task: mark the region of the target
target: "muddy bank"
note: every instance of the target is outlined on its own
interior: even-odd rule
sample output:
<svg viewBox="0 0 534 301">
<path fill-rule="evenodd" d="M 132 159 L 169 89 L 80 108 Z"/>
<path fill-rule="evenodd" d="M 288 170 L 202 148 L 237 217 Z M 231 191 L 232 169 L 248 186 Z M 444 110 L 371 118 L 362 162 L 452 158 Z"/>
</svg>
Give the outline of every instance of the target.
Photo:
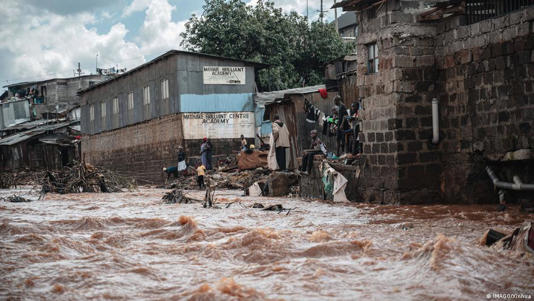
<svg viewBox="0 0 534 301">
<path fill-rule="evenodd" d="M 526 220 L 532 220 L 534 216 L 521 214 L 516 207 L 503 214 L 494 211 L 492 206 L 380 206 L 361 204 L 342 205 L 283 198 L 245 197 L 235 191 L 217 191 L 216 200 L 223 209 L 203 209 L 201 203 L 181 204 L 164 204 L 161 198 L 167 190 L 143 189 L 138 192 L 103 194 L 46 195 L 44 199 L 26 203 L 0 203 L 0 235 L 2 243 L 0 262 L 0 298 L 49 299 L 122 299 L 141 298 L 145 299 L 242 300 L 258 299 L 319 300 L 329 299 L 350 300 L 361 298 L 375 299 L 456 300 L 486 299 L 488 293 L 534 293 L 534 260 L 509 251 L 499 251 L 479 245 L 479 239 L 489 227 L 509 232 Z M 249 208 L 258 201 L 265 205 L 283 204 L 286 208 L 295 208 L 289 215 Z M 4 196 L 14 191 L 0 190 L 0 195 Z M 196 192 L 191 197 L 201 197 L 203 192 Z M 228 208 L 221 204 L 235 202 Z"/>
</svg>

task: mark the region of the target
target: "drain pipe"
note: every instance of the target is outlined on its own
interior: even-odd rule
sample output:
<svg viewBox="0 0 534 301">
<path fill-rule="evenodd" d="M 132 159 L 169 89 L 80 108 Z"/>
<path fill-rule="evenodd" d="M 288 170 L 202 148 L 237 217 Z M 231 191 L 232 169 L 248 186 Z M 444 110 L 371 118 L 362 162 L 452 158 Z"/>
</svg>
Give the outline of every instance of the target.
<svg viewBox="0 0 534 301">
<path fill-rule="evenodd" d="M 432 120 L 433 134 L 432 143 L 434 144 L 438 144 L 439 142 L 439 102 L 436 98 L 432 98 Z"/>
<path fill-rule="evenodd" d="M 505 189 L 520 191 L 527 190 L 534 190 L 534 184 L 525 184 L 521 182 L 518 176 L 514 176 L 514 183 L 505 182 L 499 181 L 499 180 L 493 171 L 488 165 L 486 168 L 487 175 L 488 174 L 492 181 L 495 187 Z"/>
</svg>

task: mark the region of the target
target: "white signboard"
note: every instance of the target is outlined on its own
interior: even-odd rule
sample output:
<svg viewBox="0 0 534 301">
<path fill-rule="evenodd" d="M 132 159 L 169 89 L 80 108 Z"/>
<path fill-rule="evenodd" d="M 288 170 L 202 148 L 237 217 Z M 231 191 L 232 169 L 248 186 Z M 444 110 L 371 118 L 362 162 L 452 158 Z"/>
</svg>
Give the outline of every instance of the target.
<svg viewBox="0 0 534 301">
<path fill-rule="evenodd" d="M 254 112 L 223 112 L 219 113 L 182 113 L 182 120 L 184 135 L 184 139 L 202 139 L 203 137 L 207 137 L 211 139 L 227 139 L 238 138 L 242 135 L 248 138 L 254 137 L 255 131 Z"/>
<path fill-rule="evenodd" d="M 203 66 L 203 80 L 204 84 L 209 85 L 244 85 L 246 81 L 246 67 L 234 67 L 212 66 Z"/>
</svg>

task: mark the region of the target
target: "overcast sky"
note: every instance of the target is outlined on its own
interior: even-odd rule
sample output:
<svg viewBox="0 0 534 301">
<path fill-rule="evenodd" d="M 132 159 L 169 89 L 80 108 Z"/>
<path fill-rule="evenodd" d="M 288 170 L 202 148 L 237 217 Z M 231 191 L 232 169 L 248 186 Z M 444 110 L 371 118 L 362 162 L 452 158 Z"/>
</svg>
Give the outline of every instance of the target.
<svg viewBox="0 0 534 301">
<path fill-rule="evenodd" d="M 79 61 L 84 74 L 94 73 L 98 53 L 98 68 L 106 68 L 116 66 L 130 69 L 171 49 L 179 49 L 180 39 L 179 35 L 184 29 L 184 25 L 193 13 L 201 14 L 204 1 L 200 0 L 2 0 L 0 11 L 0 86 L 25 81 L 43 80 L 48 78 L 73 76 L 73 72 Z M 303 15 L 306 15 L 306 0 L 274 0 L 275 4 L 288 12 L 293 10 Z M 321 0 L 309 0 L 310 19 L 317 19 Z M 329 11 L 328 18 L 332 19 L 333 11 L 328 9 L 333 5 L 333 0 L 324 0 L 324 8 Z M 257 0 L 244 0 L 252 4 Z"/>
</svg>

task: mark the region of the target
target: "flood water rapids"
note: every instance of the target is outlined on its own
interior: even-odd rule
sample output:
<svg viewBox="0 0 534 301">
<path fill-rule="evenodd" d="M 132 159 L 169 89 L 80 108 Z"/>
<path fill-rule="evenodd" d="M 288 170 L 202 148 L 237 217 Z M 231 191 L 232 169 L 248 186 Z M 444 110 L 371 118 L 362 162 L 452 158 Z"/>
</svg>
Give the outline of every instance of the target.
<svg viewBox="0 0 534 301">
<path fill-rule="evenodd" d="M 496 206 L 471 205 L 391 206 L 364 204 L 336 204 L 292 198 L 244 197 L 240 191 L 218 191 L 215 198 L 220 209 L 204 209 L 200 203 L 182 204 L 164 204 L 161 199 L 166 190 L 143 188 L 133 193 L 46 195 L 44 199 L 26 203 L 0 202 L 0 299 L 49 300 L 112 299 L 187 300 L 429 300 L 486 300 L 488 294 L 534 294 L 534 259 L 513 253 L 482 246 L 478 241 L 488 228 L 510 232 L 524 222 L 534 220 L 533 215 L 521 214 L 516 206 L 503 213 L 494 211 Z M 280 204 L 293 210 L 280 213 L 251 208 L 256 201 L 266 205 Z M 0 191 L 1 197 L 22 191 Z"/>
</svg>

